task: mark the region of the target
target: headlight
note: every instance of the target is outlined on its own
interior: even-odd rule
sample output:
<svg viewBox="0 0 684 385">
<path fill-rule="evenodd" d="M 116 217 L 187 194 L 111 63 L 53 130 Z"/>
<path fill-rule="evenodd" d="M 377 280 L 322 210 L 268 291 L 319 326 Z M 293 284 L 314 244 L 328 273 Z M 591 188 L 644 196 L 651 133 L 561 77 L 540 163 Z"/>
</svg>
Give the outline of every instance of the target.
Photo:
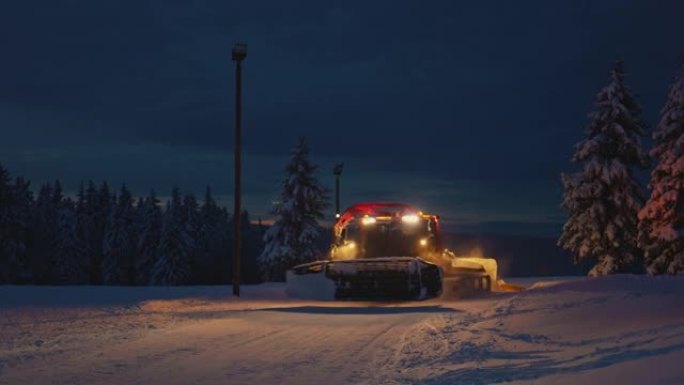
<svg viewBox="0 0 684 385">
<path fill-rule="evenodd" d="M 363 225 L 368 225 L 375 224 L 376 222 L 376 218 L 374 217 L 366 216 L 361 219 Z"/>
<path fill-rule="evenodd" d="M 417 224 L 420 219 L 418 215 L 412 214 L 402 215 L 402 222 L 408 224 Z"/>
</svg>

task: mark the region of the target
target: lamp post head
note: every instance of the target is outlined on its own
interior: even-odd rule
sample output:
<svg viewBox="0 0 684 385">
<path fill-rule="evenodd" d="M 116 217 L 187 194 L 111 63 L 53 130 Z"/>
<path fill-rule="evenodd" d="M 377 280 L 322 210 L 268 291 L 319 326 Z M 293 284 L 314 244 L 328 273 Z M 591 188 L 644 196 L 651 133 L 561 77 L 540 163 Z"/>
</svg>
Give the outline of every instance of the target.
<svg viewBox="0 0 684 385">
<path fill-rule="evenodd" d="M 333 174 L 337 176 L 341 175 L 342 171 L 342 170 L 344 163 L 339 163 L 335 165 L 333 170 Z"/>
<path fill-rule="evenodd" d="M 232 49 L 232 60 L 234 61 L 241 62 L 246 57 L 247 51 L 247 45 L 243 43 L 236 43 Z"/>
</svg>

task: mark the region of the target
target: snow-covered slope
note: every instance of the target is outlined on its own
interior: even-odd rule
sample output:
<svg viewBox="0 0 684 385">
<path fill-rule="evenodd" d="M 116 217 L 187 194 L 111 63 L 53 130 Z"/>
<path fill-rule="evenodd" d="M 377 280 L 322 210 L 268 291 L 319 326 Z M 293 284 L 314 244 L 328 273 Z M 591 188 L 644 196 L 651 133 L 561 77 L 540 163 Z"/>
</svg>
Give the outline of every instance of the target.
<svg viewBox="0 0 684 385">
<path fill-rule="evenodd" d="M 625 276 L 611 276 L 599 278 L 536 283 L 529 291 L 494 301 L 480 311 L 468 311 L 467 315 L 451 314 L 425 321 L 415 326 L 415 331 L 406 334 L 395 368 L 403 374 L 394 377 L 431 384 L 479 384 L 502 383 L 531 384 L 684 384 L 684 371 L 681 366 L 684 351 L 684 278 L 656 278 Z"/>
<path fill-rule="evenodd" d="M 479 384 L 502 383 L 525 384 L 684 384 L 684 279 L 625 276 L 535 282 L 529 291 L 460 301 L 446 299 L 403 303 L 324 302 L 288 299 L 282 285 L 246 286 L 242 299 L 231 299 L 228 287 L 134 288 L 96 287 L 0 287 L 0 384 L 417 384 Z"/>
</svg>

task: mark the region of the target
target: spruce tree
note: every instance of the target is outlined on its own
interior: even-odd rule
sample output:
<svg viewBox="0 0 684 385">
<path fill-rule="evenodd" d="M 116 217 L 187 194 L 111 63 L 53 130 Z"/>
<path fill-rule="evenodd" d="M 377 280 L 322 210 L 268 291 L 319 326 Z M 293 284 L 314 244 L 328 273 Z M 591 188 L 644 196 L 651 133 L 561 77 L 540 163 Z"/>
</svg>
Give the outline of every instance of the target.
<svg viewBox="0 0 684 385">
<path fill-rule="evenodd" d="M 261 282 L 261 277 L 259 265 L 259 257 L 263 249 L 263 233 L 254 228 L 256 227 L 251 222 L 248 211 L 244 210 L 242 213 L 241 224 L 242 229 L 241 230 L 243 250 L 242 254 L 243 260 L 243 282 L 248 284 Z"/>
<path fill-rule="evenodd" d="M 651 174 L 649 186 L 652 194 L 639 214 L 639 244 L 645 254 L 646 271 L 651 274 L 684 274 L 684 66 L 682 71 L 670 89 L 668 100 L 661 112 L 661 119 L 653 135 L 654 145 L 650 155 L 657 163 Z"/>
<path fill-rule="evenodd" d="M 145 198 L 142 196 L 140 196 L 134 206 L 133 217 L 133 227 L 134 237 L 136 248 L 142 231 L 143 223 L 142 225 L 144 215 L 145 205 Z"/>
<path fill-rule="evenodd" d="M 11 211 L 14 210 L 12 194 L 10 182 L 10 174 L 0 163 L 0 284 L 10 282 L 11 278 L 11 274 L 9 266 L 9 256 L 12 252 L 10 249 L 14 248 L 13 244 L 14 240 L 10 232 Z"/>
<path fill-rule="evenodd" d="M 11 252 L 7 255 L 9 264 L 8 265 L 12 277 L 11 281 L 17 283 L 26 283 L 31 281 L 29 258 L 29 245 L 31 241 L 31 216 L 33 209 L 33 195 L 30 189 L 30 183 L 21 177 L 16 177 L 13 187 L 13 209 L 11 227 L 12 238 L 14 239 L 14 246 L 10 248 Z"/>
<path fill-rule="evenodd" d="M 185 227 L 182 221 L 183 217 L 181 196 L 178 188 L 174 188 L 171 199 L 167 204 L 165 212 L 163 216 L 159 247 L 157 251 L 157 259 L 153 268 L 152 275 L 152 283 L 156 285 L 176 285 L 186 283 L 189 277 L 190 267 L 188 252 L 189 248 L 190 240 Z"/>
<path fill-rule="evenodd" d="M 595 103 L 596 111 L 589 115 L 591 121 L 586 130 L 587 137 L 577 144 L 572 162 L 582 164 L 582 171 L 562 176 L 564 191 L 562 206 L 571 215 L 565 224 L 558 244 L 573 253 L 575 262 L 588 258 L 594 258 L 598 261 L 589 274 L 600 275 L 629 271 L 633 269 L 640 255 L 637 245 L 637 215 L 643 202 L 643 195 L 641 187 L 633 175 L 633 170 L 645 168 L 647 159 L 642 150 L 640 139 L 644 134 L 644 125 L 639 118 L 640 108 L 630 90 L 624 85 L 624 72 L 621 63 L 617 63 L 612 70 L 610 83 L 599 92 Z"/>
<path fill-rule="evenodd" d="M 184 226 L 187 237 L 187 248 L 188 261 L 190 268 L 189 282 L 194 283 L 198 283 L 197 270 L 197 261 L 200 248 L 199 243 L 200 222 L 199 211 L 199 206 L 195 197 L 192 193 L 189 193 L 184 196 L 181 208 L 181 222 Z"/>
<path fill-rule="evenodd" d="M 77 233 L 82 242 L 84 257 L 89 258 L 88 235 L 88 225 L 87 216 L 88 204 L 84 182 L 80 181 L 75 208 Z"/>
<path fill-rule="evenodd" d="M 97 189 L 92 181 L 89 181 L 87 186 L 83 194 L 83 203 L 81 209 L 77 211 L 78 225 L 84 244 L 84 252 L 88 269 L 88 283 L 95 284 L 99 283 L 100 267 L 98 256 L 98 250 L 101 250 L 101 240 L 98 236 L 97 213 L 99 209 L 99 199 Z"/>
<path fill-rule="evenodd" d="M 284 279 L 286 270 L 295 265 L 315 260 L 320 255 L 320 251 L 315 244 L 322 230 L 317 221 L 323 218 L 323 211 L 327 204 L 327 192 L 319 183 L 314 174 L 317 167 L 309 159 L 309 149 L 302 137 L 291 152 L 291 157 L 285 168 L 285 175 L 280 196 L 280 200 L 273 212 L 276 217 L 276 221 L 266 232 L 264 236 L 265 247 L 259 258 L 259 262 L 263 278 L 268 281 L 280 281 Z"/>
<path fill-rule="evenodd" d="M 219 242 L 219 248 L 214 255 L 215 265 L 218 271 L 215 271 L 215 276 L 219 283 L 227 283 L 231 282 L 233 275 L 232 269 L 233 267 L 232 259 L 233 245 L 232 241 L 233 235 L 232 233 L 234 229 L 231 225 L 232 216 L 225 207 L 219 207 L 219 224 L 217 228 L 218 234 L 217 239 Z"/>
<path fill-rule="evenodd" d="M 44 220 L 48 238 L 46 238 L 47 253 L 46 254 L 48 261 L 48 268 L 46 277 L 46 281 L 52 284 L 59 283 L 61 278 L 61 271 L 57 268 L 57 264 L 55 255 L 56 249 L 59 243 L 58 224 L 59 216 L 59 211 L 65 203 L 67 204 L 70 202 L 65 202 L 62 185 L 59 180 L 55 180 L 50 189 L 50 195 L 47 203 Z"/>
<path fill-rule="evenodd" d="M 197 259 L 195 265 L 195 271 L 196 279 L 200 280 L 204 283 L 221 283 L 220 277 L 228 273 L 227 268 L 228 264 L 226 251 L 228 247 L 224 247 L 228 234 L 228 229 L 222 226 L 222 212 L 212 195 L 211 188 L 207 186 L 204 199 L 199 212 L 199 220 L 198 248 Z"/>
<path fill-rule="evenodd" d="M 13 200 L 10 182 L 10 173 L 0 164 L 0 283 L 5 283 L 10 282 L 11 275 L 9 267 L 9 254 L 12 253 L 9 249 L 13 248 L 14 240 L 10 232 L 11 211 L 14 210 L 13 206 Z"/>
<path fill-rule="evenodd" d="M 88 268 L 84 254 L 83 243 L 78 234 L 77 217 L 75 206 L 70 199 L 66 199 L 58 206 L 56 218 L 55 239 L 53 246 L 53 251 L 51 258 L 52 272 L 54 283 L 63 284 L 82 284 L 87 282 L 88 274 Z"/>
<path fill-rule="evenodd" d="M 85 226 L 87 231 L 86 240 L 86 248 L 89 260 L 90 280 L 91 284 L 102 284 L 102 266 L 105 234 L 109 218 L 111 214 L 113 197 L 107 183 L 103 182 L 98 190 L 91 180 L 86 191 L 87 208 L 86 213 Z"/>
<path fill-rule="evenodd" d="M 143 202 L 141 215 L 138 217 L 140 221 L 140 236 L 138 240 L 136 266 L 135 265 L 136 275 L 136 283 L 140 285 L 146 285 L 151 284 L 151 275 L 152 269 L 156 261 L 157 251 L 159 244 L 161 229 L 161 223 L 162 215 L 158 200 L 154 191 L 151 191 L 147 198 Z"/>
<path fill-rule="evenodd" d="M 80 212 L 84 212 L 86 207 L 87 202 L 86 201 L 86 197 L 85 186 L 82 180 L 79 184 L 79 188 L 77 194 L 77 198 L 75 208 L 77 213 Z"/>
<path fill-rule="evenodd" d="M 59 180 L 55 180 L 53 184 L 52 193 L 52 203 L 54 210 L 55 208 L 55 212 L 54 214 L 56 219 L 56 211 L 61 205 L 64 198 L 63 189 L 61 182 Z"/>
<path fill-rule="evenodd" d="M 31 202 L 31 198 L 27 183 L 19 178 L 11 184 L 10 173 L 0 164 L 0 283 L 11 283 L 21 280 L 20 276 L 25 276 L 27 243 L 28 218 Z"/>
<path fill-rule="evenodd" d="M 133 260 L 135 256 L 136 248 L 136 241 L 134 231 L 134 216 L 133 197 L 124 184 L 119 197 L 115 201 L 107 222 L 103 247 L 102 272 L 103 283 L 110 285 L 127 284 L 133 283 Z"/>
<path fill-rule="evenodd" d="M 55 239 L 56 217 L 57 207 L 54 207 L 52 194 L 53 190 L 53 186 L 48 183 L 41 186 L 36 200 L 32 214 L 31 225 L 29 255 L 31 274 L 35 283 L 52 283 L 53 281 L 50 276 L 51 256 Z"/>
</svg>

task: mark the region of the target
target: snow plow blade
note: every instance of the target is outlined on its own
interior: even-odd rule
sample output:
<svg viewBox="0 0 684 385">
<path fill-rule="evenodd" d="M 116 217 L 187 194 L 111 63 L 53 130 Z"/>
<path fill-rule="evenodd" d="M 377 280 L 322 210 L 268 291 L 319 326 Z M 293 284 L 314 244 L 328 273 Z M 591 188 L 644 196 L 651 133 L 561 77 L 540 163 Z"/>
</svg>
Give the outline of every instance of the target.
<svg viewBox="0 0 684 385">
<path fill-rule="evenodd" d="M 436 265 L 418 258 L 410 257 L 389 257 L 383 258 L 349 260 L 339 261 L 320 261 L 296 266 L 287 272 L 287 292 L 290 296 L 315 299 L 333 299 L 342 300 L 346 299 L 365 300 L 409 300 L 433 298 L 441 295 L 442 285 L 442 273 L 440 268 Z"/>
<path fill-rule="evenodd" d="M 445 294 L 449 296 L 455 296 L 461 298 L 491 292 L 495 289 L 498 290 L 497 269 L 497 265 L 495 259 L 483 258 L 454 258 L 449 266 L 445 269 Z"/>
<path fill-rule="evenodd" d="M 490 293 L 492 290 L 492 282 L 490 277 L 484 270 L 480 271 L 469 269 L 452 269 L 445 278 L 445 295 L 450 296 L 455 296 L 460 298 L 467 297 L 483 293 Z"/>
</svg>

